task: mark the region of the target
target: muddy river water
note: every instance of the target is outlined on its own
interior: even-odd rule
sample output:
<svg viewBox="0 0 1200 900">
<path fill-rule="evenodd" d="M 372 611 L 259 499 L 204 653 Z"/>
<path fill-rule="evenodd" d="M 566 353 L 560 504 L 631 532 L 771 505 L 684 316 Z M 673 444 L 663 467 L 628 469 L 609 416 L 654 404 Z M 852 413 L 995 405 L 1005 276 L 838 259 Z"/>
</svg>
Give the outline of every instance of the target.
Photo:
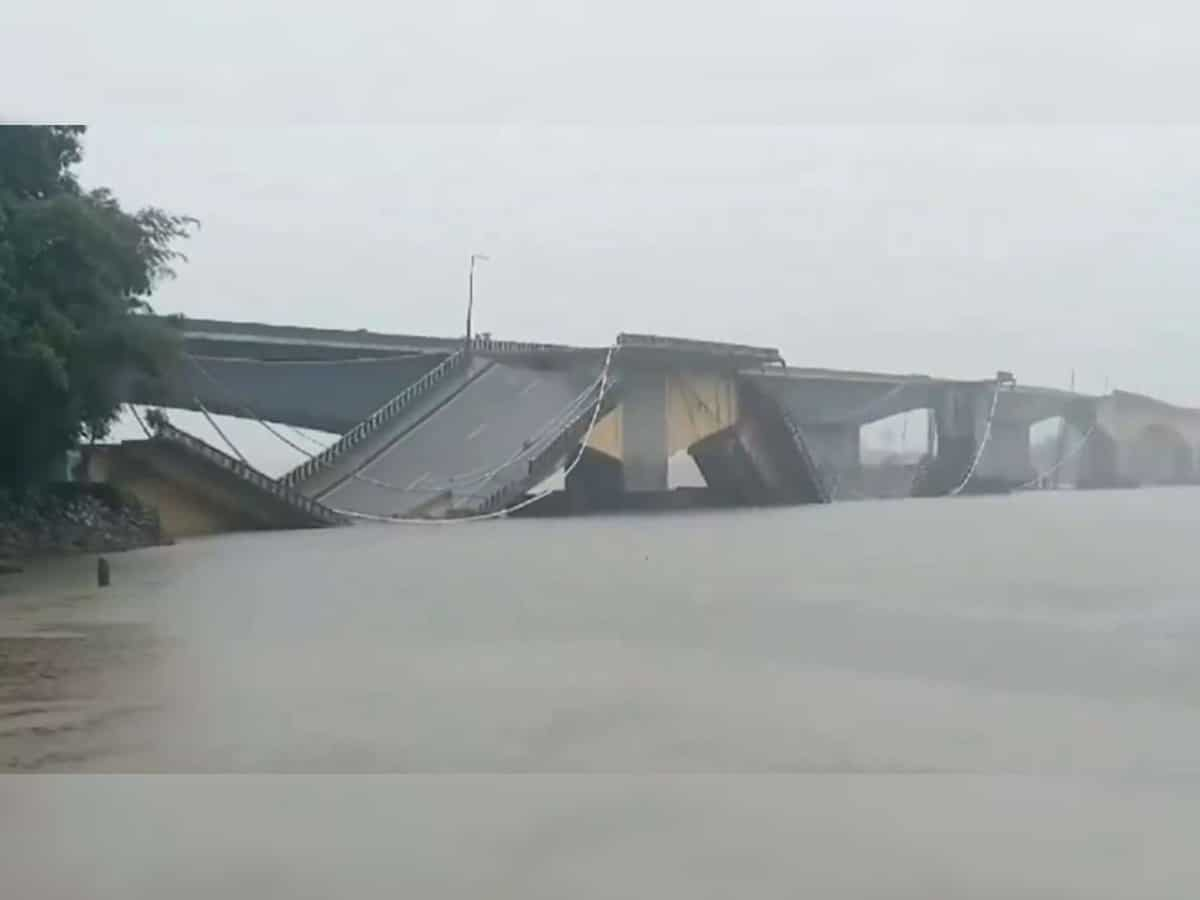
<svg viewBox="0 0 1200 900">
<path fill-rule="evenodd" d="M 237 535 L 112 556 L 112 586 L 96 589 L 93 559 L 59 561 L 0 578 L 0 770 L 0 876 L 27 897 L 500 896 L 1195 897 L 1200 878 L 1200 602 L 1200 491 L 1161 490 L 840 504 L 831 507 Z"/>
</svg>

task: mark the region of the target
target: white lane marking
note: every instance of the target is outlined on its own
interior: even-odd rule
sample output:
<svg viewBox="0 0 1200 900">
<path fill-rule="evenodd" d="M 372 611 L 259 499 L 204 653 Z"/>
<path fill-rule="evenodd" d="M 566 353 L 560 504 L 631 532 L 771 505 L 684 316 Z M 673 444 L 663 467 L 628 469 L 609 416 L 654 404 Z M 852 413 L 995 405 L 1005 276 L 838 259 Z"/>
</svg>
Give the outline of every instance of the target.
<svg viewBox="0 0 1200 900">
<path fill-rule="evenodd" d="M 487 427 L 487 423 L 482 423 L 474 429 L 466 436 L 466 440 L 469 441 L 479 436 Z"/>
<path fill-rule="evenodd" d="M 394 442 L 369 463 L 357 471 L 361 474 L 370 475 L 375 467 L 385 461 L 397 448 L 411 440 L 418 433 L 435 420 L 440 421 L 439 417 L 450 407 L 466 395 L 471 394 L 472 388 L 483 383 L 487 379 L 491 378 L 496 371 L 495 367 L 490 367 L 477 377 L 468 385 L 440 406 L 434 414 L 429 416 Z M 329 496 L 333 497 L 341 485 L 331 491 Z"/>
<path fill-rule="evenodd" d="M 483 387 L 484 383 L 505 370 L 501 367 L 492 363 L 468 385 L 440 407 L 435 414 L 430 416 L 395 441 L 374 459 L 358 470 L 359 474 L 370 476 L 378 467 L 383 466 L 398 448 L 409 441 L 431 423 L 439 420 L 446 410 L 465 396 L 472 395 L 475 387 Z M 349 478 L 322 497 L 323 502 L 337 503 L 337 494 L 355 482 L 353 478 Z M 526 385 L 521 394 L 532 390 L 545 382 L 540 379 L 535 378 Z M 409 489 L 419 485 L 433 473 L 426 473 L 410 484 Z"/>
<path fill-rule="evenodd" d="M 518 396 L 524 396 L 535 388 L 539 383 L 535 380 L 525 385 L 525 387 L 519 392 Z"/>
<path fill-rule="evenodd" d="M 431 472 L 427 472 L 415 479 L 406 486 L 406 490 L 411 490 L 428 479 L 431 476 Z"/>
</svg>

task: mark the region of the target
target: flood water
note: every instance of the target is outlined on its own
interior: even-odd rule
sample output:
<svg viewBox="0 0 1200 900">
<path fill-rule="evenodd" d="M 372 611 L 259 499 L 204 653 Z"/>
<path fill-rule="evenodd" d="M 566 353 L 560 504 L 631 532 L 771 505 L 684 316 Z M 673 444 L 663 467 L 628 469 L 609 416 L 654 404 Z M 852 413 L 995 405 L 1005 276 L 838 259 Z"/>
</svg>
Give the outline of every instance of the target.
<svg viewBox="0 0 1200 900">
<path fill-rule="evenodd" d="M 0 779 L 0 861 L 33 896 L 688 896 L 1194 897 L 1200 869 L 1192 848 L 1200 813 L 1200 490 L 1179 489 L 840 504 L 830 507 L 429 526 L 364 526 L 330 531 L 229 536 L 113 556 L 111 588 L 94 588 L 94 560 L 69 560 L 0 579 L 0 766 L 21 773 L 189 773 L 192 777 L 119 779 L 16 776 Z M 202 778 L 199 773 L 379 774 L 380 778 Z"/>
</svg>

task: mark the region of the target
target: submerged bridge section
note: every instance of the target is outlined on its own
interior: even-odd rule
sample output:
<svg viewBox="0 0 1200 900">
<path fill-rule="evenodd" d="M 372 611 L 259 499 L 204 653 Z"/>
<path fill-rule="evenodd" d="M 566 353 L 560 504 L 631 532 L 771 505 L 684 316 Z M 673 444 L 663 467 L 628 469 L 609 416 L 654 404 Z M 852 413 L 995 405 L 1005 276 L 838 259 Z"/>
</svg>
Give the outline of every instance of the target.
<svg viewBox="0 0 1200 900">
<path fill-rule="evenodd" d="M 1116 391 L 1098 399 L 1084 414 L 1076 428 L 1087 429 L 1089 439 L 1081 454 L 1079 478 L 1083 486 L 1130 486 L 1146 484 L 1186 484 L 1200 482 L 1200 411 L 1172 405 L 1148 396 L 1122 391 Z"/>
<path fill-rule="evenodd" d="M 341 433 L 341 439 L 281 479 L 279 484 L 328 508 L 370 517 L 459 516 L 494 513 L 518 503 L 555 472 L 567 471 L 565 489 L 571 509 L 619 508 L 639 496 L 650 498 L 667 491 L 668 459 L 685 451 L 695 460 L 712 499 L 727 504 L 807 503 L 862 496 L 861 427 L 912 410 L 927 409 L 932 424 L 928 453 L 907 475 L 902 495 L 1008 490 L 1038 481 L 1030 453 L 1030 427 L 1049 418 L 1062 417 L 1073 437 L 1069 481 L 1081 486 L 1191 482 L 1200 477 L 1200 413 L 1124 392 L 1098 398 L 1024 385 L 1003 374 L 974 381 L 894 374 L 786 367 L 775 349 L 638 334 L 619 334 L 612 349 L 454 339 L 193 320 L 175 321 L 185 350 L 179 369 L 155 383 L 131 381 L 126 396 L 131 401 L 252 417 Z"/>
<path fill-rule="evenodd" d="M 559 438 L 591 413 L 598 398 L 597 370 L 539 370 L 475 355 L 356 445 L 330 457 L 321 467 L 306 466 L 288 478 L 298 489 L 332 507 L 370 516 L 467 515 L 484 511 L 493 495 L 510 487 L 515 498 L 537 474 L 535 460 L 552 471 L 572 448 Z"/>
</svg>

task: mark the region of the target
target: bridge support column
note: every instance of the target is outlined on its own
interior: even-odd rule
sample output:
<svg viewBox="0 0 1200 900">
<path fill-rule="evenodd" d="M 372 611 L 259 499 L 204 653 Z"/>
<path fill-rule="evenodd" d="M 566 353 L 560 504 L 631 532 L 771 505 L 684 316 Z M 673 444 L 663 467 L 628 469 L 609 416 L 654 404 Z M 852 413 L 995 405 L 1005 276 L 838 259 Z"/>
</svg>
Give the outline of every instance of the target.
<svg viewBox="0 0 1200 900">
<path fill-rule="evenodd" d="M 575 514 L 584 512 L 619 508 L 622 494 L 622 467 L 620 462 L 601 452 L 588 448 L 583 448 L 583 455 L 575 469 L 565 479 L 565 489 L 570 511 Z"/>
<path fill-rule="evenodd" d="M 993 386 L 989 384 L 954 384 L 945 386 L 934 394 L 932 409 L 936 427 L 937 446 L 936 455 L 930 462 L 915 492 L 927 496 L 937 496 L 945 494 L 956 488 L 968 472 L 976 454 L 979 440 L 983 434 L 991 404 Z"/>
<path fill-rule="evenodd" d="M 831 494 L 834 499 L 848 499 L 854 496 L 861 484 L 861 425 L 854 424 L 817 424 L 800 426 L 806 445 Z"/>
<path fill-rule="evenodd" d="M 1119 447 L 1111 437 L 1098 428 L 1094 428 L 1086 444 L 1081 451 L 1077 464 L 1076 487 L 1083 489 L 1099 489 L 1116 487 L 1121 484 Z"/>
<path fill-rule="evenodd" d="M 668 483 L 667 383 L 665 373 L 649 371 L 631 371 L 622 375 L 622 450 L 625 492 L 667 491 Z"/>
<path fill-rule="evenodd" d="M 1035 476 L 1030 449 L 1030 423 L 995 421 L 976 471 L 976 478 L 1015 488 L 1032 480 Z"/>
</svg>

